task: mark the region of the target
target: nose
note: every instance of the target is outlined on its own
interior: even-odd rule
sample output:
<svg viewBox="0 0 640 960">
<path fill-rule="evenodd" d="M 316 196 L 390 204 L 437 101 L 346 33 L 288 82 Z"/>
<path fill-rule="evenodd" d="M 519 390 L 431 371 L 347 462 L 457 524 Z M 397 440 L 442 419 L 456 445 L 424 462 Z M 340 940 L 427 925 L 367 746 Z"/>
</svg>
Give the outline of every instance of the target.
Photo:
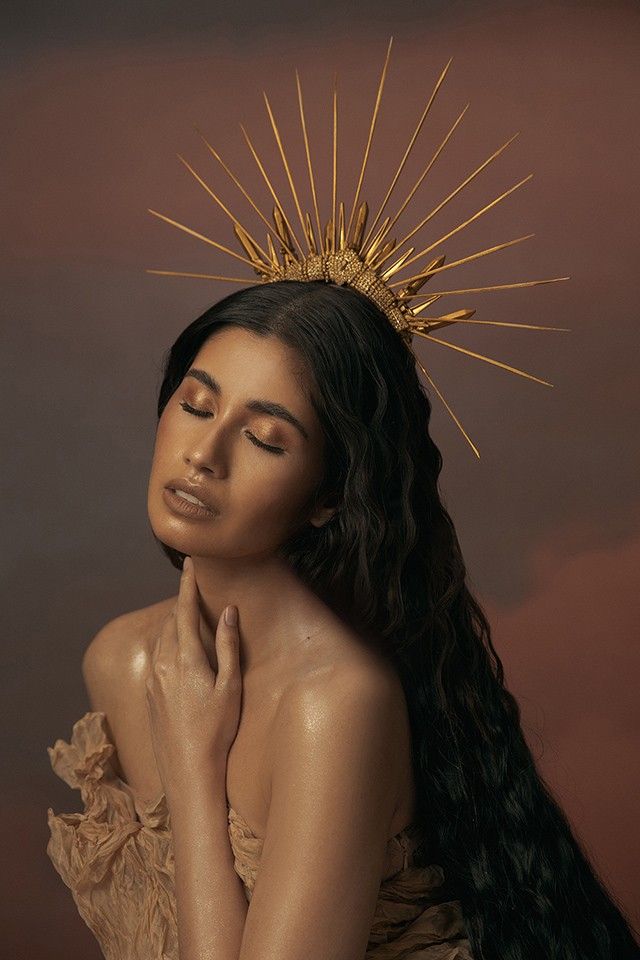
<svg viewBox="0 0 640 960">
<path fill-rule="evenodd" d="M 225 474 L 226 468 L 224 461 L 223 444 L 215 429 L 211 430 L 211 423 L 208 422 L 206 428 L 191 438 L 184 452 L 184 461 L 196 471 L 221 477 Z"/>
<path fill-rule="evenodd" d="M 185 454 L 184 459 L 185 463 L 193 467 L 197 472 L 214 474 L 215 472 L 214 468 L 207 462 L 205 460 L 200 451 Z"/>
</svg>

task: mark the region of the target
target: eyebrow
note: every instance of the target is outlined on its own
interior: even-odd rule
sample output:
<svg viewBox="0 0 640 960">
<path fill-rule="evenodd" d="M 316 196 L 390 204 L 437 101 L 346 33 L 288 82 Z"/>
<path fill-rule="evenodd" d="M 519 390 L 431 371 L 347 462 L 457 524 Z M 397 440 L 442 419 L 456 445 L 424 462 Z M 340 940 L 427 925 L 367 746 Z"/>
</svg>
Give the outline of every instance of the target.
<svg viewBox="0 0 640 960">
<path fill-rule="evenodd" d="M 309 437 L 308 432 L 302 423 L 288 408 L 274 401 L 256 398 L 246 402 L 245 407 L 252 411 L 269 415 L 286 421 L 293 425 L 303 436 L 307 441 Z M 222 390 L 218 381 L 206 371 L 198 368 L 191 368 L 185 375 L 185 379 L 190 376 L 207 387 L 218 396 L 222 395 Z"/>
</svg>

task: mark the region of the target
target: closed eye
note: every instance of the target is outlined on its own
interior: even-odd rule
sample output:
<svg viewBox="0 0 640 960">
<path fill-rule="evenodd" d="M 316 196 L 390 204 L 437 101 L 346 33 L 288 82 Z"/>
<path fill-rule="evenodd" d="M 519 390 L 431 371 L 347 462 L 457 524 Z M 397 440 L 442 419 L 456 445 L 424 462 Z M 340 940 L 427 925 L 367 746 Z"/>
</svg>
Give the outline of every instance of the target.
<svg viewBox="0 0 640 960">
<path fill-rule="evenodd" d="M 266 450 L 277 455 L 281 455 L 285 453 L 284 449 L 264 443 L 254 436 L 250 431 L 246 430 L 245 433 L 254 445 Z M 191 415 L 203 418 L 211 416 L 210 411 L 195 408 L 185 401 L 180 401 L 181 408 Z"/>
</svg>

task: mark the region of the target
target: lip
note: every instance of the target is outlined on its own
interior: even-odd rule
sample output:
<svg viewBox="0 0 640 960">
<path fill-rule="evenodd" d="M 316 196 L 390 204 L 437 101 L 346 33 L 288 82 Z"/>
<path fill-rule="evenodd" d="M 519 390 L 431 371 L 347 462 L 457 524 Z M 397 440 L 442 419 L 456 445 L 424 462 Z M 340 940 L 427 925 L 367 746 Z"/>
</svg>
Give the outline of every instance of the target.
<svg viewBox="0 0 640 960">
<path fill-rule="evenodd" d="M 170 507 L 187 516 L 194 516 L 211 517 L 219 512 L 211 497 L 205 492 L 201 486 L 183 478 L 177 478 L 167 483 L 163 491 L 164 500 Z M 176 488 L 198 498 L 205 506 L 203 507 L 181 498 L 174 492 Z"/>
<path fill-rule="evenodd" d="M 197 519 L 212 519 L 216 514 L 207 507 L 197 505 L 182 498 L 169 487 L 163 488 L 163 499 L 172 512 L 188 518 Z"/>
</svg>

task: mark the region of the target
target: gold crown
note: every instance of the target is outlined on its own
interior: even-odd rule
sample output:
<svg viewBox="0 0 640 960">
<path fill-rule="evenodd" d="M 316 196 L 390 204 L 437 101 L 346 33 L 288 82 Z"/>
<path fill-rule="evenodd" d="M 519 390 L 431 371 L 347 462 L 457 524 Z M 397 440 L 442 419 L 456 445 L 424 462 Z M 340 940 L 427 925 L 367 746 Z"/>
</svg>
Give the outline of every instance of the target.
<svg viewBox="0 0 640 960">
<path fill-rule="evenodd" d="M 298 70 L 296 76 L 300 117 L 317 231 L 316 235 L 309 212 L 303 212 L 282 141 L 267 95 L 263 90 L 266 106 L 300 223 L 306 251 L 301 244 L 243 125 L 239 124 L 256 163 L 274 201 L 273 226 L 197 126 L 197 133 L 267 227 L 267 250 L 263 249 L 222 201 L 179 153 L 181 161 L 233 222 L 234 231 L 247 257 L 150 208 L 148 212 L 252 267 L 262 282 L 322 280 L 353 287 L 369 297 L 386 315 L 479 459 L 480 455 L 460 421 L 411 347 L 413 334 L 484 361 L 547 386 L 553 384 L 503 362 L 433 336 L 432 331 L 456 323 L 466 323 L 543 330 L 568 330 L 568 328 L 472 319 L 475 309 L 462 309 L 436 316 L 427 316 L 422 313 L 443 296 L 529 286 L 571 279 L 563 277 L 432 292 L 428 296 L 419 292 L 430 279 L 441 272 L 531 238 L 531 234 L 501 243 L 445 264 L 445 253 L 432 257 L 417 273 L 404 279 L 391 281 L 400 271 L 432 251 L 532 178 L 530 174 L 416 254 L 413 245 L 389 263 L 390 258 L 515 139 L 516 133 L 478 167 L 399 242 L 387 238 L 469 107 L 467 103 L 394 216 L 378 223 L 453 59 L 449 60 L 436 83 L 384 199 L 365 237 L 369 209 L 366 201 L 358 204 L 379 110 L 393 40 L 391 36 L 380 81 L 354 199 L 346 227 L 345 202 L 336 203 L 337 175 L 337 82 L 334 74 L 333 94 L 332 213 L 322 229 Z M 256 279 L 150 269 L 147 273 L 225 281 L 254 283 Z"/>
</svg>

